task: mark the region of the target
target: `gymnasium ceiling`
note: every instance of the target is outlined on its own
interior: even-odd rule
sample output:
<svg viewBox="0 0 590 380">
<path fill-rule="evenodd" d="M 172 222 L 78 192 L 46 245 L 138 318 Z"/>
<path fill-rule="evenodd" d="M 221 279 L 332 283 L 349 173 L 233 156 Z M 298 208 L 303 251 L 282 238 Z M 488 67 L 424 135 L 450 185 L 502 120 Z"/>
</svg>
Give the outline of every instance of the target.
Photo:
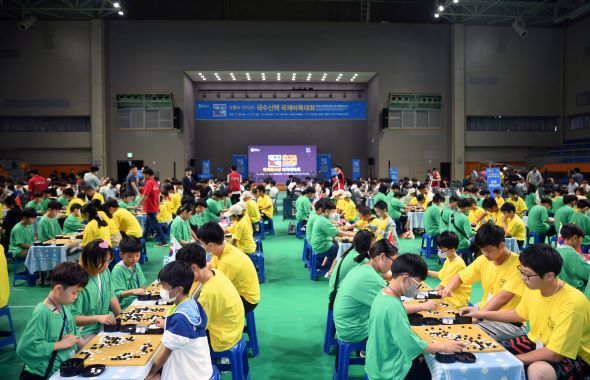
<svg viewBox="0 0 590 380">
<path fill-rule="evenodd" d="M 527 26 L 562 26 L 576 22 L 590 14 L 590 0 L 122 0 L 118 2 L 110 0 L 0 0 L 0 19 L 19 20 L 31 15 L 37 19 L 64 20 L 75 20 L 97 18 L 139 20 L 157 19 L 178 20 L 234 20 L 344 22 L 402 23 L 457 23 L 483 25 L 510 25 L 518 18 Z M 114 3 L 120 3 L 120 7 L 116 8 Z"/>
</svg>

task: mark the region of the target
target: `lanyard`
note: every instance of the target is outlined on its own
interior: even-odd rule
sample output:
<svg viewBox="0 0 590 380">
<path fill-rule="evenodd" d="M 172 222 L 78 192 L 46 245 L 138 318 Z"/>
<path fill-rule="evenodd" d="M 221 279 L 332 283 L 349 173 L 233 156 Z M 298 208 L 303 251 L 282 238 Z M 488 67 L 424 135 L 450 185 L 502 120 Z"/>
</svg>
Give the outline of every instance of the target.
<svg viewBox="0 0 590 380">
<path fill-rule="evenodd" d="M 92 280 L 96 283 L 98 290 L 98 295 L 100 299 L 101 305 L 101 310 L 103 309 L 104 303 L 104 296 L 102 290 L 102 285 L 100 276 L 100 272 L 96 277 L 92 277 Z M 96 279 L 97 277 L 98 279 L 98 280 Z"/>
<path fill-rule="evenodd" d="M 136 268 L 137 264 L 135 264 L 128 283 L 128 285 L 131 289 L 132 283 L 132 281 L 134 276 L 136 272 Z"/>
<path fill-rule="evenodd" d="M 69 323 L 63 304 L 61 312 L 60 309 L 58 307 L 50 297 L 47 297 L 47 298 L 52 305 L 54 306 L 54 310 L 53 311 L 57 310 L 62 318 L 63 319 L 63 323 L 65 327 L 67 333 L 69 333 L 70 329 Z"/>
</svg>

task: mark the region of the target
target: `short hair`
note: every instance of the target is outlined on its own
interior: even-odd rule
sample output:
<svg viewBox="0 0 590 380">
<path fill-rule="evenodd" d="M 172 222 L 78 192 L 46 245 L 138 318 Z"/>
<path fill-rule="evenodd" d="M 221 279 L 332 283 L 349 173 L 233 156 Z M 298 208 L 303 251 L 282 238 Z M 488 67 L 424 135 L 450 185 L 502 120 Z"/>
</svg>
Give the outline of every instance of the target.
<svg viewBox="0 0 590 380">
<path fill-rule="evenodd" d="M 494 198 L 487 198 L 482 201 L 482 208 L 485 210 L 490 209 L 496 206 L 497 208 L 497 203 Z"/>
<path fill-rule="evenodd" d="M 236 171 L 237 170 L 237 166 L 234 164 L 231 165 L 231 170 Z"/>
<path fill-rule="evenodd" d="M 509 195 L 515 195 L 518 193 L 513 189 L 509 189 L 508 192 Z"/>
<path fill-rule="evenodd" d="M 323 211 L 325 200 L 324 198 L 321 199 L 315 202 L 314 207 L 314 208 L 316 211 L 322 209 Z"/>
<path fill-rule="evenodd" d="M 75 195 L 75 193 L 73 189 L 71 188 L 67 188 L 63 190 L 63 194 L 70 197 L 74 197 Z"/>
<path fill-rule="evenodd" d="M 426 188 L 425 184 L 421 184 L 416 188 L 419 190 L 425 189 Z"/>
<path fill-rule="evenodd" d="M 551 206 L 552 206 L 553 203 L 551 199 L 547 197 L 543 197 L 542 199 L 541 197 L 541 202 L 539 203 L 543 204 L 547 204 Z"/>
<path fill-rule="evenodd" d="M 488 195 L 490 194 L 489 190 L 483 189 L 479 191 L 479 195 L 483 196 Z"/>
<path fill-rule="evenodd" d="M 182 293 L 186 295 L 190 292 L 194 279 L 194 275 L 189 265 L 185 262 L 176 260 L 169 263 L 160 270 L 158 274 L 158 281 L 169 284 L 172 288 L 183 287 Z"/>
<path fill-rule="evenodd" d="M 143 169 L 142 173 L 145 175 L 153 176 L 154 175 L 154 171 L 151 168 L 147 167 Z"/>
<path fill-rule="evenodd" d="M 497 188 L 493 190 L 493 193 L 496 194 L 501 194 L 501 190 L 498 188 Z"/>
<path fill-rule="evenodd" d="M 91 166 L 90 171 L 92 172 L 97 171 L 100 169 L 96 166 Z"/>
<path fill-rule="evenodd" d="M 205 200 L 203 199 L 198 199 L 195 203 L 194 201 L 195 207 L 196 207 L 200 206 L 206 208 L 208 208 L 208 206 Z"/>
<path fill-rule="evenodd" d="M 449 199 L 448 203 L 452 203 L 459 202 L 460 198 L 456 195 L 451 195 L 449 198 Z"/>
<path fill-rule="evenodd" d="M 433 203 L 439 203 L 444 201 L 445 200 L 443 196 L 439 193 L 435 193 L 432 200 Z"/>
<path fill-rule="evenodd" d="M 89 278 L 87 273 L 78 263 L 72 262 L 64 262 L 59 264 L 54 268 L 52 269 L 51 278 L 51 285 L 53 289 L 56 285 L 61 285 L 65 288 L 73 286 L 86 287 Z"/>
<path fill-rule="evenodd" d="M 121 198 L 133 197 L 133 195 L 132 194 L 128 192 L 125 192 L 121 194 Z"/>
<path fill-rule="evenodd" d="M 484 223 L 478 230 L 475 236 L 475 244 L 480 248 L 488 246 L 492 246 L 499 247 L 501 243 L 505 243 L 505 231 L 500 227 L 492 223 Z"/>
<path fill-rule="evenodd" d="M 585 208 L 590 207 L 590 202 L 588 200 L 584 199 L 578 199 L 577 202 L 577 208 Z"/>
<path fill-rule="evenodd" d="M 458 208 L 466 208 L 470 207 L 472 202 L 470 199 L 465 198 L 463 199 L 459 199 L 458 204 Z"/>
<path fill-rule="evenodd" d="M 10 196 L 8 197 L 6 197 L 3 202 L 6 206 L 11 206 L 9 207 L 16 206 L 16 201 L 14 197 Z"/>
<path fill-rule="evenodd" d="M 43 193 L 42 192 L 38 192 L 33 194 L 34 198 L 39 198 L 43 197 Z"/>
<path fill-rule="evenodd" d="M 213 194 L 213 196 L 218 198 L 222 198 L 226 196 L 225 192 L 222 190 L 216 190 Z"/>
<path fill-rule="evenodd" d="M 380 200 L 379 201 L 375 203 L 374 208 L 386 211 L 388 209 L 386 201 Z"/>
<path fill-rule="evenodd" d="M 501 210 L 503 212 L 516 212 L 516 208 L 515 205 L 509 202 L 505 202 L 501 207 L 500 211 Z"/>
<path fill-rule="evenodd" d="M 563 203 L 566 205 L 575 202 L 577 202 L 578 199 L 577 196 L 576 196 L 572 194 L 568 194 L 563 196 Z"/>
<path fill-rule="evenodd" d="M 306 187 L 308 188 L 304 189 L 303 194 L 307 194 L 314 193 L 315 195 L 315 189 L 314 189 L 311 187 Z"/>
<path fill-rule="evenodd" d="M 425 261 L 419 255 L 410 253 L 405 254 L 401 255 L 392 263 L 391 270 L 393 278 L 398 278 L 401 274 L 407 273 L 411 277 L 417 277 L 421 280 L 423 280 L 427 277 L 428 273 L 428 267 Z"/>
<path fill-rule="evenodd" d="M 188 168 L 185 168 L 185 172 L 186 172 L 194 170 L 190 167 L 186 167 Z"/>
<path fill-rule="evenodd" d="M 47 205 L 47 209 L 58 210 L 58 211 L 62 209 L 63 207 L 63 205 L 59 202 L 55 200 L 50 200 Z"/>
<path fill-rule="evenodd" d="M 357 211 L 361 214 L 359 215 L 368 216 L 372 214 L 370 208 L 366 206 L 362 205 L 360 205 L 357 209 Z"/>
<path fill-rule="evenodd" d="M 121 239 L 121 240 L 119 244 L 119 247 L 121 254 L 128 253 L 132 253 L 141 252 L 142 248 L 142 244 L 140 239 L 132 236 L 126 236 Z"/>
<path fill-rule="evenodd" d="M 445 231 L 438 235 L 437 240 L 437 245 L 440 247 L 452 249 L 456 249 L 459 245 L 459 239 L 457 235 L 453 232 L 451 231 Z"/>
<path fill-rule="evenodd" d="M 334 203 L 329 199 L 325 198 L 323 202 L 322 209 L 322 210 L 326 211 L 327 210 L 331 210 L 336 209 L 336 207 Z"/>
<path fill-rule="evenodd" d="M 104 241 L 99 239 L 96 239 L 84 246 L 80 255 L 79 262 L 81 266 L 85 269 L 88 274 L 95 276 L 99 274 L 100 268 L 109 260 L 108 257 L 113 258 L 113 255 L 111 247 L 104 248 L 100 246 Z"/>
<path fill-rule="evenodd" d="M 419 193 L 416 197 L 417 201 L 424 201 L 425 199 L 424 195 L 420 194 Z"/>
<path fill-rule="evenodd" d="M 198 268 L 202 269 L 206 267 L 207 263 L 206 256 L 206 251 L 200 244 L 192 243 L 182 247 L 176 254 L 176 260 L 184 262 L 190 265 L 195 264 Z"/>
<path fill-rule="evenodd" d="M 119 208 L 119 205 L 116 199 L 112 198 L 108 198 L 105 202 L 104 205 L 105 207 L 110 208 Z"/>
<path fill-rule="evenodd" d="M 37 214 L 34 208 L 27 207 L 25 208 L 24 208 L 21 214 L 21 218 L 36 218 Z"/>
<path fill-rule="evenodd" d="M 220 245 L 224 243 L 224 232 L 217 222 L 207 222 L 200 227 L 197 231 L 197 238 L 207 244 L 212 243 Z"/>
<path fill-rule="evenodd" d="M 264 185 L 257 185 L 256 187 L 256 191 L 264 193 L 266 193 L 266 191 Z"/>
<path fill-rule="evenodd" d="M 560 232 L 561 236 L 565 239 L 569 239 L 575 236 L 585 237 L 585 232 L 577 225 L 572 223 L 562 225 Z"/>
<path fill-rule="evenodd" d="M 527 246 L 520 254 L 519 258 L 521 265 L 531 268 L 535 273 L 541 277 L 550 272 L 552 272 L 557 276 L 561 271 L 563 264 L 563 260 L 560 254 L 550 246 L 545 244 L 535 244 Z"/>
</svg>

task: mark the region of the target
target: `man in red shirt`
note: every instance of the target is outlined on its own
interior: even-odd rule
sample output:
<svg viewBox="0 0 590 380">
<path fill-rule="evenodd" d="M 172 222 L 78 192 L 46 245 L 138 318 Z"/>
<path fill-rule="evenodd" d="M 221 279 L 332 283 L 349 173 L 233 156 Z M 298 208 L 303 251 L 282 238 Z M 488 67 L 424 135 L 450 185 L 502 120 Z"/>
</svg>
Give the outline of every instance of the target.
<svg viewBox="0 0 590 380">
<path fill-rule="evenodd" d="M 334 191 L 340 190 L 344 190 L 345 180 L 341 165 L 336 165 L 335 168 L 336 174 L 333 178 L 332 189 Z"/>
<path fill-rule="evenodd" d="M 33 168 L 28 172 L 31 176 L 28 182 L 28 189 L 30 193 L 30 200 L 34 200 L 34 193 L 42 193 L 48 186 L 47 180 L 43 177 L 38 174 L 38 170 Z"/>
<path fill-rule="evenodd" d="M 231 193 L 231 201 L 232 205 L 240 201 L 241 189 L 242 176 L 236 171 L 238 166 L 232 164 L 231 168 L 231 172 L 228 174 L 227 179 L 228 186 Z"/>
<path fill-rule="evenodd" d="M 159 184 L 153 179 L 154 173 L 151 168 L 146 167 L 143 171 L 145 182 L 141 199 L 135 207 L 137 210 L 143 203 L 143 208 L 146 213 L 146 217 L 144 225 L 143 238 L 147 241 L 148 237 L 151 233 L 153 229 L 156 233 L 159 243 L 154 246 L 159 247 L 163 247 L 168 245 L 161 227 L 157 220 L 157 216 L 159 211 L 159 201 L 160 191 Z"/>
</svg>

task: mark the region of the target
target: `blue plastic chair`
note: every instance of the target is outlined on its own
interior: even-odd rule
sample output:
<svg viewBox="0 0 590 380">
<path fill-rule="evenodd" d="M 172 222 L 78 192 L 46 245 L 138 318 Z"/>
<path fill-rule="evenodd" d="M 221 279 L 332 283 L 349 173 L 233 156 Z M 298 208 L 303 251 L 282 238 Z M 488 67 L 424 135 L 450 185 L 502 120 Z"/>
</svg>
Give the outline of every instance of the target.
<svg viewBox="0 0 590 380">
<path fill-rule="evenodd" d="M 146 242 L 144 238 L 140 238 L 140 241 L 142 245 L 140 256 L 139 263 L 142 264 L 145 262 L 149 261 L 148 257 L 147 252 Z"/>
<path fill-rule="evenodd" d="M 337 344 L 338 344 L 333 375 L 334 380 L 348 380 L 348 369 L 349 365 L 365 365 L 365 358 L 359 357 L 350 358 L 351 354 L 360 351 L 366 351 L 366 340 L 354 343 L 343 341 L 337 338 Z"/>
<path fill-rule="evenodd" d="M 14 329 L 10 311 L 8 306 L 3 306 L 5 307 L 0 308 L 0 317 L 3 316 L 7 316 L 9 324 L 10 331 L 10 335 L 7 337 L 1 337 L 0 340 L 0 347 L 5 347 L 9 345 L 14 345 L 15 349 L 17 344 L 15 331 Z"/>
<path fill-rule="evenodd" d="M 310 274 L 310 279 L 315 282 L 319 277 L 323 277 L 329 270 L 331 264 L 335 257 L 335 254 L 325 254 L 327 253 L 319 254 L 315 252 L 310 247 L 311 253 L 311 258 L 309 266 Z M 328 257 L 328 261 L 326 265 L 322 267 L 322 263 L 325 257 Z"/>
<path fill-rule="evenodd" d="M 530 245 L 530 241 L 531 237 L 533 239 L 533 243 L 531 244 L 541 244 L 545 242 L 546 236 L 542 235 L 537 232 L 528 230 L 527 235 L 526 246 Z"/>
<path fill-rule="evenodd" d="M 261 219 L 262 224 L 263 222 L 264 229 L 264 233 L 267 233 L 274 236 L 275 235 L 273 219 L 271 218 L 270 218 L 267 220 Z"/>
<path fill-rule="evenodd" d="M 245 314 L 246 324 L 244 328 L 244 332 L 248 335 L 248 340 L 246 343 L 246 348 L 251 350 L 253 358 L 259 355 L 259 346 L 256 329 L 256 325 L 255 320 L 254 311 L 251 311 Z"/>
<path fill-rule="evenodd" d="M 32 274 L 30 273 L 24 264 L 26 259 L 15 256 L 13 261 L 14 265 L 13 287 L 16 287 L 16 281 L 26 281 L 29 287 L 35 287 L 38 276 L 36 273 Z M 19 272 L 19 264 L 23 264 L 23 270 Z"/>
<path fill-rule="evenodd" d="M 328 310 L 326 321 L 326 327 L 324 339 L 323 352 L 330 355 L 332 348 L 336 348 L 338 344 L 335 337 L 335 324 L 333 318 L 333 310 Z"/>
<path fill-rule="evenodd" d="M 221 377 L 218 368 L 214 365 L 212 365 L 212 368 L 213 372 L 211 377 L 210 380 L 221 380 Z"/>
<path fill-rule="evenodd" d="M 304 227 L 306 223 L 303 223 L 306 221 L 301 221 L 297 223 L 296 228 L 296 237 L 297 239 L 301 239 L 305 237 L 305 232 L 303 231 L 303 227 Z"/>
<path fill-rule="evenodd" d="M 266 278 L 265 266 L 265 262 L 264 257 L 262 252 L 256 251 L 258 252 L 250 253 L 252 254 L 247 254 L 253 263 L 256 270 L 259 281 L 260 284 L 264 283 Z"/>
<path fill-rule="evenodd" d="M 254 236 L 259 238 L 262 240 L 266 239 L 265 238 L 265 225 L 263 220 L 261 219 L 258 223 L 258 232 L 254 232 Z"/>
<path fill-rule="evenodd" d="M 263 248 L 262 241 L 261 239 L 255 239 L 256 249 L 257 252 L 263 252 Z"/>
<path fill-rule="evenodd" d="M 116 264 L 120 261 L 121 261 L 120 252 L 120 248 L 118 247 L 113 247 L 112 249 L 113 259 L 110 263 L 109 266 L 109 270 L 113 271 L 112 270 Z"/>
<path fill-rule="evenodd" d="M 305 238 L 304 237 L 304 242 L 302 256 L 302 260 L 304 261 L 305 267 L 309 267 L 311 263 L 311 258 L 312 250 L 311 246 Z"/>
<path fill-rule="evenodd" d="M 466 264 L 468 264 L 472 262 L 473 260 L 473 251 L 470 249 L 465 249 L 463 250 L 457 250 L 457 254 L 459 254 L 463 259 Z"/>
<path fill-rule="evenodd" d="M 436 249 L 434 245 L 434 237 L 428 234 L 429 233 L 424 233 L 422 236 L 420 255 L 424 254 L 426 259 L 429 259 Z"/>
<path fill-rule="evenodd" d="M 249 368 L 246 343 L 243 337 L 238 343 L 228 350 L 220 352 L 216 352 L 212 350 L 210 352 L 212 360 L 224 358 L 228 359 L 231 363 L 227 364 L 216 364 L 220 371 L 231 371 L 233 380 L 250 380 Z"/>
</svg>

